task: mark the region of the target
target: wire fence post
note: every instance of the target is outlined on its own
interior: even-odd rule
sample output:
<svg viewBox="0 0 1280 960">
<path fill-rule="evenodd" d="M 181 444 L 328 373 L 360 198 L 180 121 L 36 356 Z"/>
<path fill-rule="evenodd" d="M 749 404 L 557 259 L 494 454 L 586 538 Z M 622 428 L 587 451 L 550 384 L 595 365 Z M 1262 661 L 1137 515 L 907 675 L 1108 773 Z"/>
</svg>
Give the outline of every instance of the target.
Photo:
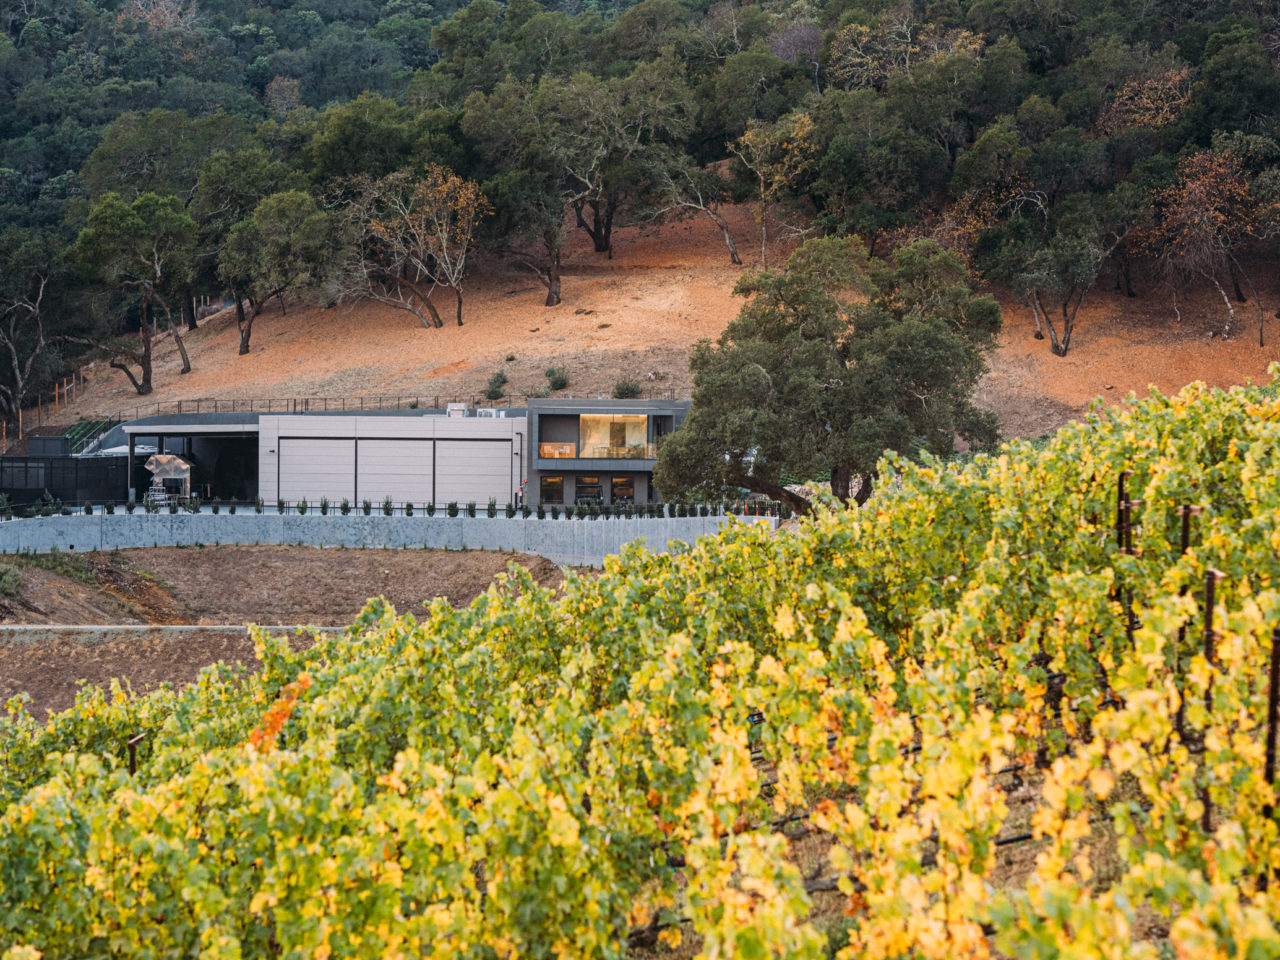
<svg viewBox="0 0 1280 960">
<path fill-rule="evenodd" d="M 1204 656 L 1208 665 L 1212 668 L 1215 656 L 1216 635 L 1213 627 L 1216 584 L 1225 579 L 1225 574 L 1211 567 L 1206 573 L 1205 590 L 1204 636 L 1203 641 Z M 1204 762 L 1205 783 L 1202 788 L 1202 804 L 1203 808 L 1201 827 L 1204 832 L 1209 833 L 1211 829 L 1212 808 L 1208 782 L 1209 774 L 1208 763 Z M 1206 715 L 1204 734 L 1207 738 L 1209 718 L 1212 708 L 1213 678 L 1210 672 L 1204 696 Z"/>
<path fill-rule="evenodd" d="M 127 741 L 127 746 L 129 758 L 129 770 L 130 776 L 136 775 L 136 752 L 138 743 L 148 735 L 144 732 L 135 736 Z"/>
</svg>

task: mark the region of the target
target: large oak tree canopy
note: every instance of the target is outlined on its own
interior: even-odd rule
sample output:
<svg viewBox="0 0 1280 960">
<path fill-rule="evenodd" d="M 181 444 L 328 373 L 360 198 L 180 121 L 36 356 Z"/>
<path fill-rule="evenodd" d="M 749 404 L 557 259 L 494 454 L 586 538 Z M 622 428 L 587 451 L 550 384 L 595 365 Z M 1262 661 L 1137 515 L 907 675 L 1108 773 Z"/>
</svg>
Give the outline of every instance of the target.
<svg viewBox="0 0 1280 960">
<path fill-rule="evenodd" d="M 661 442 L 654 481 L 666 496 L 718 494 L 739 487 L 787 501 L 800 512 L 809 509 L 807 499 L 786 489 L 784 477 L 813 477 L 829 471 L 832 493 L 862 503 L 871 492 L 877 462 L 884 451 L 950 453 L 958 436 L 973 446 L 991 446 L 997 439 L 995 417 L 974 407 L 970 394 L 987 367 L 982 353 L 992 345 L 1002 322 L 999 307 L 992 297 L 973 295 L 961 260 L 932 241 L 919 241 L 896 250 L 891 262 L 871 261 L 861 243 L 853 239 L 811 239 L 791 256 L 785 270 L 756 272 L 740 281 L 735 291 L 750 298 L 716 343 L 700 341 L 690 362 L 694 377 L 693 408 L 681 429 Z"/>
</svg>

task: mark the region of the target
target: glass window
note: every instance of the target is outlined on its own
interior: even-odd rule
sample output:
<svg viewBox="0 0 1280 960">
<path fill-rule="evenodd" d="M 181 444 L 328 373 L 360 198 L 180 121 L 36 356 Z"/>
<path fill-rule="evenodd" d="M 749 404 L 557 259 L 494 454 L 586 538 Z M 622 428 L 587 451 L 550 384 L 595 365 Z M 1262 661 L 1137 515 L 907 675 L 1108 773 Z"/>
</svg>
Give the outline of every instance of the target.
<svg viewBox="0 0 1280 960">
<path fill-rule="evenodd" d="M 634 503 L 634 479 L 628 476 L 624 477 L 613 477 L 611 485 L 611 500 L 616 503 Z"/>
<path fill-rule="evenodd" d="M 545 503 L 553 503 L 558 504 L 563 503 L 564 487 L 564 476 L 542 476 L 540 480 L 540 500 Z"/>
<path fill-rule="evenodd" d="M 648 442 L 648 416 L 641 414 L 595 415 L 584 414 L 579 417 L 579 456 L 585 458 L 624 458 L 643 459 L 652 457 L 651 446 Z"/>
<path fill-rule="evenodd" d="M 579 503 L 603 503 L 603 488 L 599 476 L 577 476 L 576 481 L 575 500 Z"/>
</svg>

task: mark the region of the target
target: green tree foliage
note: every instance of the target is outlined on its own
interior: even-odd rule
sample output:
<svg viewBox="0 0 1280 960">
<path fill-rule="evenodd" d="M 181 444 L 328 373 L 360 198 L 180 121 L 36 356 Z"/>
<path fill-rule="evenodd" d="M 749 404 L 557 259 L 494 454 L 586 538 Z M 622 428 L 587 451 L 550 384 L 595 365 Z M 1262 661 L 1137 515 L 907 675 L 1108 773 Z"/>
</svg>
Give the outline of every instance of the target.
<svg viewBox="0 0 1280 960">
<path fill-rule="evenodd" d="M 201 170 L 208 156 L 216 150 L 233 150 L 245 134 L 245 120 L 220 111 L 204 117 L 193 118 L 184 111 L 157 109 L 143 114 L 131 112 L 121 114 L 106 127 L 97 146 L 85 162 L 81 174 L 86 189 L 94 198 L 110 190 L 129 200 L 145 192 L 177 196 L 186 204 L 197 189 Z"/>
<path fill-rule="evenodd" d="M 139 310 L 139 347 L 135 350 L 114 350 L 109 365 L 124 372 L 140 396 L 152 390 L 152 346 L 157 327 L 155 311 L 160 308 L 183 360 L 181 373 L 190 372 L 191 366 L 168 300 L 189 275 L 196 227 L 177 198 L 146 192 L 129 204 L 114 192 L 107 192 L 90 211 L 88 226 L 79 233 L 70 254 L 81 270 L 109 286 L 135 291 Z M 140 366 L 140 376 L 135 376 L 129 364 Z"/>
<path fill-rule="evenodd" d="M 951 453 L 957 435 L 974 445 L 989 446 L 997 439 L 994 418 L 975 409 L 969 396 L 986 367 L 982 356 L 1000 329 L 1000 310 L 992 297 L 972 295 L 962 262 L 930 240 L 897 249 L 890 263 L 870 261 L 856 240 L 811 240 L 790 257 L 785 271 L 753 274 L 740 281 L 736 292 L 751 298 L 714 345 L 703 340 L 690 360 L 694 376 L 693 406 L 682 428 L 661 443 L 653 480 L 665 496 L 716 495 L 741 487 L 808 509 L 808 499 L 784 488 L 784 476 L 812 477 L 829 471 L 833 495 L 864 503 L 871 491 L 882 451 Z"/>
<path fill-rule="evenodd" d="M 652 0 L 584 4 L 562 0 L 382 0 L 265 5 L 235 0 L 29 0 L 0 10 L 0 234 L 14 227 L 74 238 L 101 197 L 112 191 L 129 203 L 145 193 L 178 198 L 196 224 L 196 244 L 183 285 L 164 296 L 193 325 L 196 298 L 248 295 L 247 274 L 216 269 L 231 230 L 270 194 L 301 189 L 322 205 L 351 178 L 422 177 L 433 163 L 482 186 L 495 207 L 478 240 L 499 255 L 534 267 L 557 303 L 566 230 L 583 229 L 598 252 L 611 254 L 613 227 L 684 209 L 716 218 L 718 203 L 761 196 L 760 173 L 748 163 L 723 164 L 745 145 L 804 116 L 811 120 L 805 158 L 769 183 L 767 204 L 832 236 L 860 235 L 873 254 L 930 235 L 987 275 L 1040 290 L 1062 331 L 1061 294 L 1078 303 L 1080 289 L 1113 270 L 1127 291 L 1168 281 L 1170 260 L 1115 234 L 1110 214 L 1079 215 L 1080 208 L 1109 207 L 1122 186 L 1143 194 L 1126 208 L 1159 210 L 1184 157 L 1241 136 L 1252 138 L 1247 187 L 1260 198 L 1280 175 L 1280 59 L 1274 5 L 1252 0 L 1229 4 L 1101 2 L 1085 5 L 1008 0 L 914 3 L 824 0 L 795 11 L 752 0 L 739 4 Z M 1266 225 L 1220 231 L 1237 239 L 1211 271 L 1177 271 L 1246 299 L 1251 276 L 1275 263 L 1274 232 Z M 111 312 L 86 274 L 58 284 L 59 308 L 45 314 L 53 337 L 84 334 L 82 316 Z M 54 372 L 35 366 L 36 386 Z"/>
<path fill-rule="evenodd" d="M 327 280 L 340 262 L 344 241 L 341 217 L 338 213 L 322 209 L 312 196 L 301 190 L 288 190 L 268 195 L 256 205 L 251 215 L 233 226 L 219 255 L 217 271 L 230 288 L 247 293 L 252 303 L 252 312 L 241 324 L 241 354 L 248 353 L 253 321 L 270 298 L 279 298 L 283 309 L 284 294 L 299 289 L 317 289 Z"/>
</svg>

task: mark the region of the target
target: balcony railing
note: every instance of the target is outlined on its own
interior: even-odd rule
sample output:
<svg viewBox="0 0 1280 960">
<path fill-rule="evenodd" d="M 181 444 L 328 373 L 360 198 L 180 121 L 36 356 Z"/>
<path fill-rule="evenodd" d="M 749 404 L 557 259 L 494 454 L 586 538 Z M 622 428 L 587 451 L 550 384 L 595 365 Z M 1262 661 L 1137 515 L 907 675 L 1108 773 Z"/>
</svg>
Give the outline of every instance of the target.
<svg viewBox="0 0 1280 960">
<path fill-rule="evenodd" d="M 538 455 L 542 458 L 552 459 L 575 458 L 577 454 L 577 445 L 572 442 L 541 442 L 538 447 Z"/>
<path fill-rule="evenodd" d="M 652 443 L 626 444 L 575 444 L 571 442 L 543 442 L 538 445 L 538 456 L 545 459 L 656 459 L 656 445 Z"/>
</svg>

